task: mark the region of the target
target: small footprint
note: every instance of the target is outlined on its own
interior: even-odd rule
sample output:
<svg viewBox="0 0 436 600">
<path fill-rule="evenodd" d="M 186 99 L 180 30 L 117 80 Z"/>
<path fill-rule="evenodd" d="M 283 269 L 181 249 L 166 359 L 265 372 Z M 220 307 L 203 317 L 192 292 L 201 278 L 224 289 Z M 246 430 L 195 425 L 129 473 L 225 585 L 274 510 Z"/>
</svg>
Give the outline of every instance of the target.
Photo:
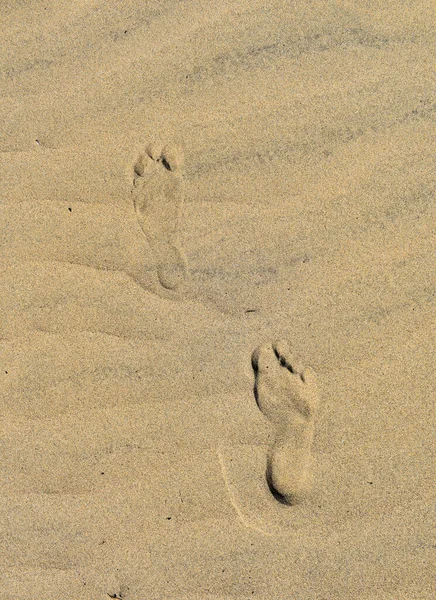
<svg viewBox="0 0 436 600">
<path fill-rule="evenodd" d="M 255 374 L 255 395 L 258 406 L 263 413 L 275 426 L 275 436 L 267 456 L 267 480 L 270 488 L 277 499 L 287 504 L 295 504 L 308 495 L 312 487 L 312 447 L 314 432 L 314 419 L 319 397 L 315 372 L 309 367 L 304 368 L 300 361 L 294 355 L 288 341 L 279 341 L 272 344 L 266 344 L 255 350 L 252 356 L 252 364 Z"/>
<path fill-rule="evenodd" d="M 133 194 L 135 211 L 141 227 L 155 256 L 159 281 L 164 288 L 172 290 L 178 287 L 185 279 L 187 272 L 187 264 L 183 253 L 178 244 L 178 235 L 179 223 L 183 206 L 184 196 L 183 178 L 181 174 L 183 159 L 182 151 L 177 146 L 169 145 L 163 147 L 151 143 L 137 160 L 134 166 Z"/>
</svg>

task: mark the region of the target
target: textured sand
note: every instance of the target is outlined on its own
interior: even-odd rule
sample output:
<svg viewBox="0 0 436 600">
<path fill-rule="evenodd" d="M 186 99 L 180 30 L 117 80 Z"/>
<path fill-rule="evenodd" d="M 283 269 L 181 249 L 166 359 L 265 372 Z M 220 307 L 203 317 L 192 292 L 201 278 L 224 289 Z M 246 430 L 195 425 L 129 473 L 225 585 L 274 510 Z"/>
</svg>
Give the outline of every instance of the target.
<svg viewBox="0 0 436 600">
<path fill-rule="evenodd" d="M 329 1 L 221 0 L 217 2 L 150 0 L 5 0 L 1 7 L 2 50 L 0 57 L 1 340 L 0 501 L 0 590 L 4 600 L 160 600 L 432 600 L 434 402 L 436 119 L 436 6 L 433 1 Z M 287 338 L 317 373 L 320 397 L 314 442 L 314 495 L 294 507 L 279 503 L 266 486 L 265 465 L 274 430 L 254 401 L 251 353 L 259 344 Z M 160 285 L 154 240 L 134 211 L 135 162 L 149 143 L 178 145 L 184 149 L 184 204 L 178 241 L 190 270 L 185 282 L 176 289 Z M 150 189 L 174 203 L 162 171 Z"/>
</svg>

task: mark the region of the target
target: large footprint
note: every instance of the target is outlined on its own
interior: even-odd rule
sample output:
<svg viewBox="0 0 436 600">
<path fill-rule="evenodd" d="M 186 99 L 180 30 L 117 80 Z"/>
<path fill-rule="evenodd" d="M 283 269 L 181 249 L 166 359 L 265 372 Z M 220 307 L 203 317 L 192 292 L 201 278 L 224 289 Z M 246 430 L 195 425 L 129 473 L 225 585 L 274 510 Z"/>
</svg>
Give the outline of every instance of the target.
<svg viewBox="0 0 436 600">
<path fill-rule="evenodd" d="M 319 398 L 315 372 L 309 367 L 305 369 L 300 361 L 295 357 L 289 344 L 285 341 L 279 341 L 273 344 L 266 344 L 255 350 L 252 356 L 252 363 L 255 374 L 255 395 L 259 408 L 274 425 L 275 431 L 275 438 L 269 450 L 267 462 L 267 477 L 269 486 L 278 499 L 288 504 L 294 504 L 308 495 L 312 486 L 312 445 L 314 433 L 314 418 Z"/>
<path fill-rule="evenodd" d="M 178 147 L 169 145 L 164 148 L 157 145 L 150 145 L 134 164 L 134 187 L 133 191 L 135 211 L 141 227 L 155 256 L 157 273 L 160 282 L 163 287 L 169 289 L 176 289 L 186 277 L 187 268 L 185 258 L 178 244 L 178 228 L 184 199 L 183 180 L 181 173 L 183 158 L 182 152 Z"/>
</svg>

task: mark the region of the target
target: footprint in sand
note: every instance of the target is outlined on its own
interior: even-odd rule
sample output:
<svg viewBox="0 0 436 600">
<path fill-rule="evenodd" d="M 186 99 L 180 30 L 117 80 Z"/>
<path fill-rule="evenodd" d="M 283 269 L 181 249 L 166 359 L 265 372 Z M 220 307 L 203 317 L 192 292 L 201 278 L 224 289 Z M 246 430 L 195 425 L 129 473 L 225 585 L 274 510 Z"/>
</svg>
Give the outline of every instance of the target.
<svg viewBox="0 0 436 600">
<path fill-rule="evenodd" d="M 134 165 L 134 178 L 133 185 L 134 205 L 138 220 L 142 229 L 155 256 L 158 277 L 161 285 L 167 289 L 176 289 L 186 277 L 187 268 L 185 258 L 178 244 L 178 230 L 184 198 L 183 181 L 181 174 L 183 159 L 182 151 L 176 146 L 168 145 L 163 148 L 157 145 L 149 145 Z"/>
<path fill-rule="evenodd" d="M 258 406 L 263 413 L 274 425 L 274 439 L 268 453 L 267 462 L 267 479 L 269 487 L 277 499 L 287 504 L 295 504 L 310 493 L 312 485 L 312 445 L 314 433 L 314 419 L 319 397 L 315 372 L 309 367 L 304 368 L 287 341 L 279 341 L 272 344 L 265 344 L 255 350 L 252 356 L 252 364 L 255 374 L 255 395 Z"/>
</svg>

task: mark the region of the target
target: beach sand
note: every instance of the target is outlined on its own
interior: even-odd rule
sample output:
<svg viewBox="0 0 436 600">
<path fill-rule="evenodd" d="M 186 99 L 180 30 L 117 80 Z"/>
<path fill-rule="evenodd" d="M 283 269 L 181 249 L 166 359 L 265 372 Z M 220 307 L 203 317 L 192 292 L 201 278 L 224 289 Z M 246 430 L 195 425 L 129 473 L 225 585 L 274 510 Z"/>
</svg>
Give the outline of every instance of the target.
<svg viewBox="0 0 436 600">
<path fill-rule="evenodd" d="M 434 404 L 436 117 L 436 6 L 432 0 L 371 2 L 244 0 L 222 1 L 13 0 L 2 3 L 0 173 L 1 248 L 0 319 L 1 394 L 0 587 L 4 600 L 246 600 L 431 600 L 434 506 Z M 286 451 L 283 497 L 273 494 L 266 477 L 282 423 L 282 436 L 295 440 Z M 311 492 L 293 504 L 293 499 L 297 445 L 314 484 Z M 308 364 L 317 378 L 316 404 L 298 405 Z M 282 355 L 269 344 L 288 340 L 297 357 L 288 370 Z M 278 372 L 262 398 L 263 355 Z M 285 390 L 278 409 L 274 405 L 278 389 Z M 251 353 L 261 347 L 260 368 Z"/>
</svg>

